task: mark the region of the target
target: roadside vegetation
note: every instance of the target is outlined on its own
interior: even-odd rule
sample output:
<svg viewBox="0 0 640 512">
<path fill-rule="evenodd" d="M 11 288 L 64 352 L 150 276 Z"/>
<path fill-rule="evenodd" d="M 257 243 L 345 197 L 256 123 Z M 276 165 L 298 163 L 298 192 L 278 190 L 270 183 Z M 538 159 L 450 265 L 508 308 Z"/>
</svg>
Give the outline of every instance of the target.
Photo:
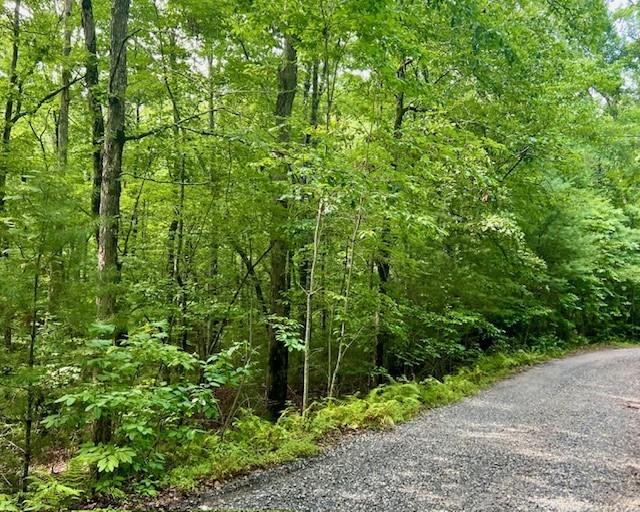
<svg viewBox="0 0 640 512">
<path fill-rule="evenodd" d="M 93 447 L 81 452 L 56 476 L 43 467 L 37 469 L 32 477 L 32 491 L 25 500 L 0 494 L 0 511 L 34 510 L 51 511 L 72 509 L 91 500 L 97 490 L 91 475 L 91 465 L 103 459 L 111 465 L 97 468 L 104 474 L 100 481 L 101 501 L 121 503 L 127 508 L 144 508 L 145 502 L 165 493 L 181 492 L 187 494 L 259 468 L 266 468 L 316 454 L 340 441 L 344 436 L 371 430 L 385 430 L 407 421 L 422 411 L 452 403 L 474 394 L 501 379 L 530 366 L 568 355 L 577 351 L 633 347 L 637 344 L 617 341 L 604 344 L 587 344 L 583 339 L 567 344 L 556 344 L 483 355 L 441 380 L 433 378 L 422 381 L 393 382 L 373 389 L 363 396 L 356 395 L 314 403 L 304 416 L 296 409 L 285 410 L 276 423 L 260 417 L 247 410 L 239 412 L 231 424 L 212 432 L 192 428 L 178 443 L 173 435 L 158 436 L 154 448 L 150 450 L 147 443 L 136 443 L 132 437 L 125 450 L 114 450 L 97 458 Z M 161 460 L 162 474 L 145 462 L 146 478 L 140 478 L 142 466 L 135 461 L 144 457 L 146 461 Z"/>
<path fill-rule="evenodd" d="M 614 10 L 603 0 L 316 0 L 7 0 L 0 5 L 0 452 L 0 510 L 56 510 L 85 501 L 108 504 L 155 497 L 168 488 L 184 489 L 317 452 L 345 432 L 390 427 L 427 408 L 459 400 L 519 367 L 560 355 L 578 345 L 638 337 L 640 326 L 640 186 L 638 77 L 640 16 L 637 4 Z"/>
</svg>

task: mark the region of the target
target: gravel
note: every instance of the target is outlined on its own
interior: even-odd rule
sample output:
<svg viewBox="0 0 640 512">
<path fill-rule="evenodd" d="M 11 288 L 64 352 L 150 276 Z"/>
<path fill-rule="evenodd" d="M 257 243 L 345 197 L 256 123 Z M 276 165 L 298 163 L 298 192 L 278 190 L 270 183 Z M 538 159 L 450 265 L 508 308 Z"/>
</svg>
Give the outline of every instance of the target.
<svg viewBox="0 0 640 512">
<path fill-rule="evenodd" d="M 510 511 L 613 512 L 640 511 L 640 348 L 592 352 L 541 365 L 501 382 L 480 394 L 456 404 L 424 413 L 416 419 L 389 432 L 364 434 L 346 441 L 320 456 L 237 479 L 200 497 L 199 510 L 231 510 L 235 509 L 317 511 L 421 511 Z"/>
</svg>

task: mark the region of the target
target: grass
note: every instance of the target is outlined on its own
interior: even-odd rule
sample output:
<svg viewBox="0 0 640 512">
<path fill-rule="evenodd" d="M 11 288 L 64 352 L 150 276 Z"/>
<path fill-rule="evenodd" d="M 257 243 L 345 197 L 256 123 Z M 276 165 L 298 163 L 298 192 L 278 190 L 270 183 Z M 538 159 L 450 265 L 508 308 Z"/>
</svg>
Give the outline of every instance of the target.
<svg viewBox="0 0 640 512">
<path fill-rule="evenodd" d="M 288 411 L 274 424 L 250 414 L 240 417 L 222 439 L 219 435 L 208 435 L 196 444 L 183 447 L 176 459 L 185 461 L 167 473 L 159 485 L 185 491 L 195 490 L 203 481 L 223 480 L 255 469 L 273 466 L 319 453 L 332 440 L 346 432 L 376 429 L 387 429 L 411 419 L 422 411 L 452 403 L 472 395 L 521 369 L 581 350 L 591 350 L 606 347 L 625 347 L 633 344 L 617 342 L 604 345 L 574 345 L 563 348 L 554 347 L 542 350 L 525 350 L 481 356 L 473 363 L 446 377 L 442 381 L 431 379 L 421 382 L 396 382 L 376 388 L 363 397 L 353 396 L 340 400 L 328 400 L 314 404 L 305 419 L 296 411 Z"/>
</svg>

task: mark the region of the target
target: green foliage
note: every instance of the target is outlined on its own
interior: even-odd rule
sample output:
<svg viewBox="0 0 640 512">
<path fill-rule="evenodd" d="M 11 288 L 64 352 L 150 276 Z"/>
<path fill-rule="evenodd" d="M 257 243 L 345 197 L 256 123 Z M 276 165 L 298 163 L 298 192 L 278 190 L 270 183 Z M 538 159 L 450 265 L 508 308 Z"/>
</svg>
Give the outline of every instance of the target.
<svg viewBox="0 0 640 512">
<path fill-rule="evenodd" d="M 14 497 L 4 494 L 0 494 L 0 511 L 5 512 L 18 512 L 19 510 L 18 506 L 17 501 Z"/>
<path fill-rule="evenodd" d="M 123 172 L 108 183 L 118 197 L 116 219 L 93 215 L 95 149 L 105 141 L 86 99 L 93 94 L 106 117 L 109 107 L 111 1 L 93 0 L 97 45 L 98 85 L 86 90 L 87 57 L 79 1 L 67 19 L 56 2 L 27 2 L 15 15 L 15 1 L 1 5 L 5 28 L 0 37 L 0 314 L 0 493 L 14 494 L 25 485 L 21 468 L 26 459 L 38 476 L 26 498 L 45 508 L 73 500 L 73 488 L 121 495 L 129 490 L 150 494 L 173 479 L 186 488 L 201 476 L 218 478 L 316 451 L 320 438 L 349 429 L 387 428 L 412 416 L 419 408 L 448 403 L 482 387 L 514 368 L 563 351 L 570 343 L 639 336 L 640 226 L 638 67 L 640 9 L 631 5 L 612 14 L 605 0 L 529 0 L 525 2 L 323 0 L 132 2 L 127 42 Z M 106 223 L 117 226 L 114 273 L 104 282 L 95 271 L 107 248 L 96 239 L 97 227 Z M 291 408 L 275 425 L 264 421 L 266 387 L 278 380 Z M 96 324 L 96 296 L 114 298 L 114 316 Z M 306 420 L 295 412 L 306 382 L 314 403 Z M 61 141 L 65 98 L 69 99 L 69 141 Z M 53 481 L 40 474 L 52 464 L 68 468 Z M 285 38 L 296 50 L 296 62 L 282 62 Z M 326 205 L 315 240 L 316 205 L 322 197 Z M 295 67 L 295 84 L 284 84 L 284 67 Z M 291 98 L 291 115 L 275 109 Z M 73 36 L 65 50 L 65 26 Z"/>
<path fill-rule="evenodd" d="M 174 486 L 181 489 L 192 489 L 203 479 L 222 479 L 239 474 L 249 469 L 268 466 L 289 461 L 302 456 L 314 455 L 320 450 L 313 438 L 302 427 L 299 416 L 284 417 L 276 424 L 247 413 L 235 421 L 232 428 L 222 437 L 218 435 L 208 435 L 194 443 L 184 446 L 176 456 L 177 466 L 166 475 L 161 484 L 167 486 Z"/>
<path fill-rule="evenodd" d="M 30 491 L 22 506 L 22 510 L 27 511 L 31 511 L 56 512 L 69 509 L 70 504 L 83 494 L 81 490 L 65 485 L 55 478 L 44 475 L 43 477 L 36 476 L 30 484 Z"/>
<path fill-rule="evenodd" d="M 412 418 L 421 410 L 442 406 L 474 394 L 498 380 L 521 368 L 564 355 L 577 345 L 567 345 L 547 350 L 539 349 L 479 356 L 472 364 L 440 380 L 431 378 L 421 382 L 398 382 L 376 388 L 363 397 L 353 396 L 342 399 L 316 403 L 305 419 L 297 411 L 287 411 L 275 424 L 248 413 L 241 416 L 224 435 L 208 435 L 184 447 L 175 457 L 177 466 L 167 473 L 161 484 L 191 491 L 203 481 L 223 480 L 256 468 L 265 467 L 318 453 L 327 440 L 339 433 L 372 429 L 387 429 Z"/>
<path fill-rule="evenodd" d="M 238 367 L 233 355 L 240 349 L 238 344 L 211 357 L 205 362 L 165 342 L 167 336 L 162 324 L 152 324 L 131 335 L 117 346 L 110 340 L 97 339 L 89 341 L 80 353 L 85 364 L 80 371 L 91 379 L 77 384 L 75 392 L 66 394 L 54 401 L 59 407 L 58 413 L 45 419 L 44 425 L 51 429 L 86 424 L 108 417 L 113 426 L 111 444 L 87 443 L 81 446 L 73 462 L 96 469 L 98 476 L 97 490 L 113 493 L 133 476 L 137 481 L 137 485 L 151 489 L 153 483 L 165 468 L 165 454 L 169 448 L 191 441 L 202 433 L 202 422 L 218 419 L 220 413 L 214 391 L 222 386 L 232 386 L 248 371 L 248 367 Z M 192 384 L 190 374 L 195 372 L 200 375 L 198 384 Z"/>
<path fill-rule="evenodd" d="M 268 320 L 272 325 L 276 332 L 276 339 L 282 343 L 290 351 L 299 351 L 303 350 L 304 346 L 303 340 L 300 337 L 300 330 L 301 326 L 293 319 L 271 315 Z"/>
</svg>

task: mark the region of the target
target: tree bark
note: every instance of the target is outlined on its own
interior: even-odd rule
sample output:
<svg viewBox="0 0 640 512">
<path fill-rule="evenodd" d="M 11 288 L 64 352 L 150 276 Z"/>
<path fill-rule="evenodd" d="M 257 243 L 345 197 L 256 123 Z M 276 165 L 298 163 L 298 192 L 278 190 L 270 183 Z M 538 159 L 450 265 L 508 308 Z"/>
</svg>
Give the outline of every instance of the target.
<svg viewBox="0 0 640 512">
<path fill-rule="evenodd" d="M 328 397 L 332 398 L 335 392 L 338 374 L 340 369 L 343 358 L 351 343 L 345 343 L 346 327 L 346 320 L 349 314 L 350 300 L 351 284 L 353 272 L 353 264 L 357 239 L 362 219 L 364 196 L 361 196 L 357 211 L 352 234 L 347 247 L 344 268 L 345 271 L 343 308 L 340 325 L 338 344 L 338 349 L 335 366 L 332 373 L 331 368 L 331 357 L 329 357 L 329 369 L 330 381 L 328 389 Z"/>
<path fill-rule="evenodd" d="M 305 133 L 304 144 L 309 145 L 313 143 L 312 131 L 318 127 L 318 116 L 321 93 L 319 83 L 319 68 L 318 61 L 315 60 L 306 74 L 310 75 L 305 79 L 309 81 L 305 85 L 305 96 L 311 90 L 310 101 L 309 124 L 310 130 Z M 302 252 L 302 257 L 298 266 L 299 284 L 301 288 L 305 290 L 309 288 L 310 261 L 305 252 Z M 306 339 L 306 330 L 307 326 L 306 317 L 306 309 L 300 308 L 299 319 L 299 323 L 301 327 L 301 340 Z M 304 360 L 300 369 L 302 376 L 302 384 L 300 392 L 304 397 L 304 381 L 305 373 Z M 307 183 L 309 177 L 303 174 L 300 178 L 302 183 Z"/>
<path fill-rule="evenodd" d="M 17 67 L 19 56 L 20 16 L 21 0 L 16 0 L 13 15 L 12 30 L 11 59 L 8 71 L 9 84 L 4 113 L 4 117 L 0 142 L 0 216 L 4 215 L 5 204 L 7 175 L 9 166 L 10 143 L 13 124 L 14 107 L 17 93 Z M 10 304 L 0 304 L 4 310 L 1 318 L 4 325 L 4 339 L 7 350 L 11 349 L 12 339 L 12 325 L 14 313 Z M 8 257 L 9 254 L 6 223 L 0 222 L 0 257 Z"/>
<path fill-rule="evenodd" d="M 23 465 L 21 479 L 21 489 L 23 493 L 27 493 L 32 456 L 32 430 L 34 418 L 35 391 L 33 383 L 29 383 L 27 390 L 27 402 L 25 411 L 24 428 L 24 436 Z M 29 370 L 32 372 L 35 364 L 35 348 L 37 336 L 38 314 L 39 285 L 40 281 L 40 270 L 43 252 L 39 251 L 36 262 L 32 295 L 31 323 L 30 328 L 29 347 L 27 365 Z"/>
<path fill-rule="evenodd" d="M 72 9 L 72 0 L 64 0 L 63 23 L 64 28 L 62 57 L 63 57 L 61 84 L 63 88 L 60 94 L 60 103 L 59 116 L 57 128 L 57 138 L 58 162 L 61 170 L 66 169 L 68 159 L 69 121 L 70 91 L 70 78 L 71 74 L 68 61 L 71 51 L 71 30 L 70 20 Z"/>
<path fill-rule="evenodd" d="M 97 316 L 100 321 L 111 321 L 115 317 L 117 296 L 116 287 L 119 282 L 120 274 L 117 249 L 120 211 L 122 160 L 125 141 L 125 98 L 127 83 L 127 30 L 130 0 L 113 0 L 111 14 L 110 71 L 108 87 L 108 116 L 105 133 L 99 216 L 100 221 L 99 228 L 98 263 L 99 292 L 97 298 Z"/>
<path fill-rule="evenodd" d="M 81 12 L 87 56 L 85 65 L 86 69 L 86 76 L 85 81 L 87 92 L 88 105 L 92 124 L 92 162 L 93 166 L 92 173 L 92 186 L 91 209 L 93 216 L 97 220 L 100 213 L 100 203 L 102 172 L 102 165 L 104 138 L 104 122 L 101 103 L 97 95 L 97 88 L 99 80 L 96 33 L 91 0 L 82 0 Z M 99 239 L 99 233 L 96 229 L 96 243 Z"/>
<path fill-rule="evenodd" d="M 218 261 L 219 257 L 220 233 L 217 223 L 212 223 L 211 230 L 211 235 L 209 247 L 209 267 L 207 287 L 209 298 L 213 299 L 217 293 Z M 208 116 L 208 129 L 212 134 L 215 129 L 214 104 L 215 95 L 214 80 L 214 61 L 212 51 L 209 51 L 207 55 L 208 83 L 207 100 L 209 113 Z M 213 201 L 218 201 L 219 195 L 217 183 L 216 162 L 216 158 L 214 146 L 212 145 L 209 157 L 209 163 L 208 168 L 211 185 L 210 192 Z M 210 344 L 213 339 L 214 333 L 218 330 L 219 324 L 219 320 L 214 312 L 214 308 L 207 319 L 206 338 L 203 344 L 202 354 L 206 353 L 206 347 Z"/>
<path fill-rule="evenodd" d="M 11 318 L 5 319 L 5 324 L 3 330 L 3 339 L 5 348 L 8 352 L 12 350 L 12 344 L 13 332 L 12 327 Z"/>
<path fill-rule="evenodd" d="M 130 0 L 113 0 L 111 14 L 110 63 L 110 70 L 108 88 L 108 116 L 105 133 L 99 214 L 98 267 L 98 291 L 96 300 L 98 321 L 111 322 L 115 320 L 117 300 L 117 286 L 120 280 L 120 270 L 117 249 L 120 209 L 122 159 L 125 140 L 125 100 L 127 81 L 127 30 Z M 93 436 L 95 444 L 110 442 L 112 434 L 112 418 L 105 414 L 96 423 Z"/>
<path fill-rule="evenodd" d="M 303 392 L 302 415 L 306 415 L 308 406 L 309 390 L 310 347 L 311 341 L 312 315 L 312 304 L 313 296 L 316 292 L 315 277 L 318 258 L 318 251 L 320 243 L 320 237 L 322 218 L 324 211 L 324 199 L 320 198 L 317 211 L 313 242 L 313 252 L 310 269 L 308 283 L 308 288 L 306 291 L 306 304 L 304 348 L 303 383 Z"/>
<path fill-rule="evenodd" d="M 271 313 L 277 317 L 289 317 L 290 308 L 285 295 L 288 290 L 287 265 L 288 251 L 288 241 L 283 229 L 288 215 L 288 203 L 277 194 L 271 237 Z M 291 116 L 297 85 L 297 52 L 291 37 L 285 35 L 283 61 L 278 74 L 279 87 L 276 104 L 275 114 L 278 127 L 278 138 L 281 143 L 290 141 L 290 131 L 289 120 Z M 275 326 L 269 325 L 269 354 L 267 378 L 267 405 L 271 418 L 277 418 L 285 406 L 288 382 L 288 348 L 276 336 Z M 287 166 L 283 163 L 272 175 L 273 182 L 287 182 Z"/>
</svg>

